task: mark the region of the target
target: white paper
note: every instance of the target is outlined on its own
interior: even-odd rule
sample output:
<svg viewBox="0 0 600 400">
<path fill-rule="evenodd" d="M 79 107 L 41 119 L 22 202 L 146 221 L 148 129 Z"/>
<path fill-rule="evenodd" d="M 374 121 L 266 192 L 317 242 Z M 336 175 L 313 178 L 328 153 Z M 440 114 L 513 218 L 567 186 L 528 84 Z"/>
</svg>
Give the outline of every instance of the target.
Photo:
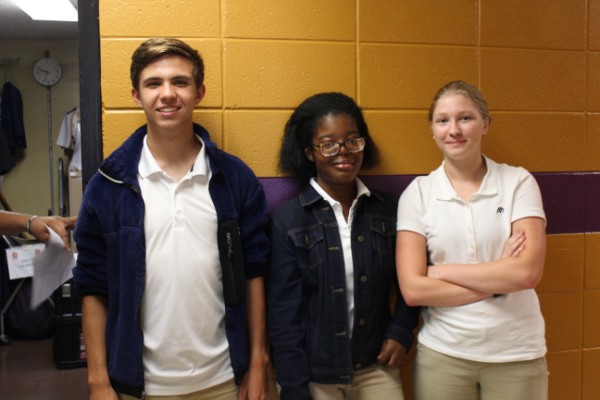
<svg viewBox="0 0 600 400">
<path fill-rule="evenodd" d="M 34 309 L 51 296 L 53 292 L 65 282 L 72 277 L 72 269 L 75 265 L 75 258 L 73 253 L 65 249 L 63 241 L 57 233 L 50 229 L 50 238 L 47 243 L 45 250 L 33 260 L 34 268 L 31 303 L 31 308 Z"/>
<path fill-rule="evenodd" d="M 33 276 L 34 272 L 34 268 L 33 261 L 37 255 L 41 254 L 44 250 L 45 246 L 43 243 L 37 243 L 33 244 L 26 244 L 16 247 L 8 248 L 5 250 L 6 254 L 6 258 L 10 280 L 27 278 Z"/>
</svg>

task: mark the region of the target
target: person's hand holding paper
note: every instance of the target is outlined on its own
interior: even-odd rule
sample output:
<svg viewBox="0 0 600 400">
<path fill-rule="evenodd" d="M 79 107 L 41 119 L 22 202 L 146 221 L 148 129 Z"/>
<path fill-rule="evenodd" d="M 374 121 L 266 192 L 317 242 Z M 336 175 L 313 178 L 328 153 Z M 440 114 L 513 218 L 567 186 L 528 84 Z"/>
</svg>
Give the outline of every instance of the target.
<svg viewBox="0 0 600 400">
<path fill-rule="evenodd" d="M 56 232 L 49 228 L 50 236 L 45 250 L 34 259 L 34 269 L 31 304 L 32 309 L 36 308 L 44 301 L 59 287 L 65 282 L 72 277 L 72 269 L 75 264 L 75 258 L 74 254 L 66 249 L 62 239 Z"/>
</svg>

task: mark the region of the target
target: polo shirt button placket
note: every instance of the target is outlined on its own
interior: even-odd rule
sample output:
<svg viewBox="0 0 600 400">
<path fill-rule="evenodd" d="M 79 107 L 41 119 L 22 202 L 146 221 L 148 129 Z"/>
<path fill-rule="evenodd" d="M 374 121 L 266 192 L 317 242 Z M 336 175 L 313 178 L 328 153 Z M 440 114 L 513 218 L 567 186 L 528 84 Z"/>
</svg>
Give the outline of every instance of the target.
<svg viewBox="0 0 600 400">
<path fill-rule="evenodd" d="M 468 259 L 469 263 L 477 263 L 477 255 L 475 237 L 472 214 L 472 207 L 470 203 L 466 203 L 464 206 L 465 216 L 465 223 L 467 231 L 468 243 Z"/>
</svg>

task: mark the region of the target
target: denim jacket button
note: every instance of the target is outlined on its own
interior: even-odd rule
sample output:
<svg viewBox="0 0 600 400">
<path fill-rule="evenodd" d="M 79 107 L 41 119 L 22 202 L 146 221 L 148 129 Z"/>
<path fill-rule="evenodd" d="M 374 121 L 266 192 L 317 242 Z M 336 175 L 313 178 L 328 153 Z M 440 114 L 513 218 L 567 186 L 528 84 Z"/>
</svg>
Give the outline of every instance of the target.
<svg viewBox="0 0 600 400">
<path fill-rule="evenodd" d="M 362 326 L 364 326 L 366 324 L 366 320 L 361 318 L 359 321 L 359 325 Z"/>
<path fill-rule="evenodd" d="M 360 278 L 360 280 L 362 283 L 366 283 L 368 281 L 368 277 L 366 275 L 362 275 Z"/>
<path fill-rule="evenodd" d="M 359 235 L 357 238 L 358 242 L 362 243 L 363 241 L 364 243 L 365 239 L 363 235 Z"/>
<path fill-rule="evenodd" d="M 361 369 L 362 368 L 362 364 L 355 364 L 355 370 Z"/>
</svg>

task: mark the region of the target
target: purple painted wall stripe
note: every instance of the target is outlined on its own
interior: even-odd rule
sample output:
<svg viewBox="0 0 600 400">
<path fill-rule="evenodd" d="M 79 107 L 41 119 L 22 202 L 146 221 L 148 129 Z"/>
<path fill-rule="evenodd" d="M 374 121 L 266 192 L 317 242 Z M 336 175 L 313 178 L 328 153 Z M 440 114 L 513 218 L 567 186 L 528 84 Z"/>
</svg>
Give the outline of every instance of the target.
<svg viewBox="0 0 600 400">
<path fill-rule="evenodd" d="M 568 188 L 572 197 L 585 197 L 585 209 L 584 214 L 585 228 L 585 232 L 600 232 L 600 212 L 599 208 L 600 204 L 600 172 L 595 172 L 591 173 L 587 173 L 583 174 L 585 178 L 585 183 L 583 188 Z"/>
<path fill-rule="evenodd" d="M 547 233 L 552 234 L 569 233 L 600 232 L 600 173 L 596 172 L 560 172 L 556 173 L 533 173 L 541 189 L 547 220 Z M 298 189 L 297 184 L 289 178 L 260 178 L 266 194 L 269 205 L 269 210 L 273 210 L 295 195 Z M 361 177 L 370 188 L 384 192 L 400 195 L 416 175 L 378 175 Z"/>
</svg>

